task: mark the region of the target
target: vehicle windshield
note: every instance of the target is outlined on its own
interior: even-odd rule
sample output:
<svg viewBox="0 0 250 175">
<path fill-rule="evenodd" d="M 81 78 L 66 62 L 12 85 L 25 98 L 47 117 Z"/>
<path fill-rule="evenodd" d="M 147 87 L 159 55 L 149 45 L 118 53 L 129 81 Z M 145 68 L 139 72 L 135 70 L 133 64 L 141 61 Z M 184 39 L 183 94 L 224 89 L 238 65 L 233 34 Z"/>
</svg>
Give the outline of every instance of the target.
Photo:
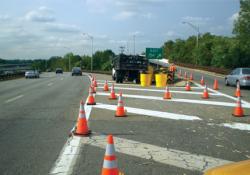
<svg viewBox="0 0 250 175">
<path fill-rule="evenodd" d="M 242 74 L 249 74 L 250 76 L 250 68 L 243 68 L 242 70 Z"/>
</svg>

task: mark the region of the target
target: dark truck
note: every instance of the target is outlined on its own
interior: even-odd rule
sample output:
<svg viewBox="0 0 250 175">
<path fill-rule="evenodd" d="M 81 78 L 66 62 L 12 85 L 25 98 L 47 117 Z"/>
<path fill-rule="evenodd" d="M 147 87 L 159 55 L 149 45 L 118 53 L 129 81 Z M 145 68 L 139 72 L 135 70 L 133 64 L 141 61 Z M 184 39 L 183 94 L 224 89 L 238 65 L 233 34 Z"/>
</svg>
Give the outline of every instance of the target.
<svg viewBox="0 0 250 175">
<path fill-rule="evenodd" d="M 148 66 L 148 61 L 145 57 L 137 55 L 130 55 L 120 54 L 116 56 L 115 56 L 112 61 L 112 77 L 116 82 L 117 83 L 123 83 L 124 80 L 129 81 L 136 81 L 136 83 L 139 83 L 140 81 L 140 72 L 143 72 L 147 70 Z"/>
</svg>

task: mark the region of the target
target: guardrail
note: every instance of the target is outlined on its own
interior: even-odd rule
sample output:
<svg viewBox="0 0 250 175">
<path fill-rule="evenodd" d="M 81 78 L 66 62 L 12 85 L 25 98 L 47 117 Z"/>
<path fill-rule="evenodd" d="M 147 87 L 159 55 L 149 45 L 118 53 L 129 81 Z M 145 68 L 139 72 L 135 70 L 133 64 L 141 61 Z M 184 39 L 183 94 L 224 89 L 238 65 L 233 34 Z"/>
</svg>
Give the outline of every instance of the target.
<svg viewBox="0 0 250 175">
<path fill-rule="evenodd" d="M 24 77 L 25 73 L 25 71 L 31 69 L 31 65 L 29 64 L 0 64 L 0 81 L 12 79 L 17 78 Z"/>
</svg>

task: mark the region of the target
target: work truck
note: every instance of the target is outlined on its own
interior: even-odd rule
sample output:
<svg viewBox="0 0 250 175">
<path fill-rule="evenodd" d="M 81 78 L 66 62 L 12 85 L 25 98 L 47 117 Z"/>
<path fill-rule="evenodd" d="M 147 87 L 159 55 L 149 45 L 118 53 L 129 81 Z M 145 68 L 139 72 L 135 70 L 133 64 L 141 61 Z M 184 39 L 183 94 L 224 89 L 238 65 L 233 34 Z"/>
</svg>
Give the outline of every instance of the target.
<svg viewBox="0 0 250 175">
<path fill-rule="evenodd" d="M 140 81 L 140 72 L 144 72 L 147 71 L 148 65 L 148 61 L 144 56 L 136 55 L 126 55 L 122 53 L 116 56 L 112 59 L 112 77 L 116 82 L 117 83 L 123 83 L 124 80 L 129 81 L 134 81 L 137 83 L 141 82 Z"/>
</svg>

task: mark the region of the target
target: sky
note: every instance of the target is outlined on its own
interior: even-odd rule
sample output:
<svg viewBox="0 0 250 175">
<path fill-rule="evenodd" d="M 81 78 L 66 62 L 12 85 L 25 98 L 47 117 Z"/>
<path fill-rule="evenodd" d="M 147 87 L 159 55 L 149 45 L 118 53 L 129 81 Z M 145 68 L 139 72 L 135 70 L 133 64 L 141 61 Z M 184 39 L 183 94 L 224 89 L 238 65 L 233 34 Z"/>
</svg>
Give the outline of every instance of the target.
<svg viewBox="0 0 250 175">
<path fill-rule="evenodd" d="M 125 46 L 125 53 L 134 54 L 134 48 L 136 53 L 141 53 L 148 47 L 161 47 L 166 40 L 185 39 L 192 35 L 196 35 L 198 32 L 186 23 L 190 23 L 199 28 L 201 34 L 208 32 L 217 35 L 232 36 L 233 22 L 238 17 L 239 7 L 239 0 L 2 0 L 0 4 L 0 58 L 9 59 L 47 59 L 53 56 L 62 56 L 69 52 L 81 55 L 90 55 L 92 51 L 92 38 L 93 40 L 93 51 L 111 49 L 116 53 L 120 53 L 120 46 Z"/>
</svg>

